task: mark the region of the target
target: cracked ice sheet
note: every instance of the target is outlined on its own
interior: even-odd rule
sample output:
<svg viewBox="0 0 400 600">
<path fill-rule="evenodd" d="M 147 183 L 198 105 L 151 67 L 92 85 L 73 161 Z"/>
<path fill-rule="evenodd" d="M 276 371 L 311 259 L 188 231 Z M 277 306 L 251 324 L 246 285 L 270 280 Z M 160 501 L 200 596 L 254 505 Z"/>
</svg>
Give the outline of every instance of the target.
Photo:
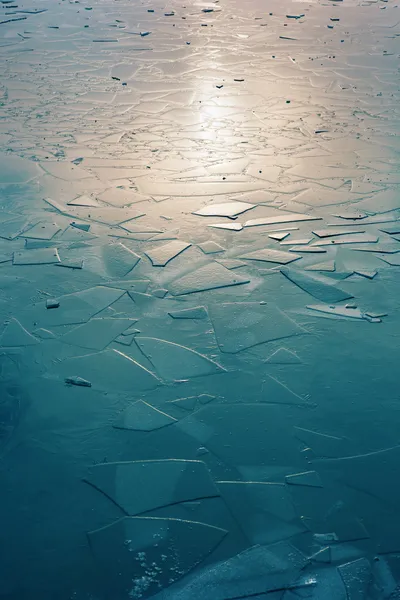
<svg viewBox="0 0 400 600">
<path fill-rule="evenodd" d="M 100 580 L 87 563 L 83 532 L 112 524 L 122 513 L 102 495 L 87 486 L 77 486 L 87 465 L 107 459 L 132 461 L 141 452 L 159 458 L 195 458 L 197 451 L 213 465 L 211 478 L 236 481 L 238 466 L 252 442 L 253 422 L 234 436 L 229 426 L 211 419 L 208 426 L 226 431 L 220 446 L 236 445 L 238 436 L 242 452 L 232 461 L 232 469 L 195 440 L 181 433 L 173 419 L 193 419 L 200 402 L 185 411 L 172 401 L 206 391 L 213 395 L 216 418 L 220 406 L 231 401 L 273 402 L 281 409 L 265 420 L 265 431 L 254 437 L 266 467 L 291 459 L 272 449 L 263 454 L 263 445 L 271 443 L 269 427 L 285 422 L 282 435 L 296 439 L 296 457 L 310 446 L 318 456 L 357 456 L 363 448 L 365 453 L 385 446 L 378 444 L 383 431 L 391 446 L 396 443 L 396 375 L 390 365 L 399 361 L 395 340 L 398 338 L 396 254 L 382 254 L 391 247 L 373 225 L 397 219 L 398 162 L 397 42 L 399 27 L 391 3 L 314 3 L 301 19 L 298 4 L 289 4 L 284 13 L 252 1 L 243 6 L 234 0 L 228 11 L 223 0 L 217 13 L 201 13 L 201 7 L 139 5 L 133 22 L 124 0 L 118 6 L 61 3 L 55 14 L 47 0 L 42 5 L 50 10 L 36 15 L 22 13 L 28 20 L 1 25 L 4 75 L 1 87 L 0 149 L 7 154 L 1 162 L 2 209 L 15 220 L 0 228 L 0 255 L 22 251 L 23 241 L 8 239 L 41 221 L 54 221 L 65 229 L 63 216 L 38 206 L 36 184 L 12 193 L 6 181 L 37 181 L 41 196 L 56 198 L 62 206 L 80 210 L 73 200 L 85 194 L 96 202 L 93 213 L 80 211 L 96 237 L 72 235 L 70 227 L 57 244 L 63 263 L 73 258 L 86 259 L 83 270 L 1 264 L 1 322 L 10 321 L 4 352 L 23 350 L 26 361 L 5 393 L 0 373 L 0 434 L 2 443 L 4 396 L 25 417 L 3 446 L 3 514 L 7 514 L 6 537 L 24 539 L 24 544 L 10 545 L 3 558 L 2 590 L 6 596 L 96 597 L 96 588 L 119 600 L 133 590 L 116 591 L 120 570 L 104 535 Z M 90 270 L 90 255 L 109 245 L 108 228 L 88 217 L 100 213 L 107 226 L 122 216 L 106 209 L 133 207 L 136 221 L 124 222 L 129 241 L 119 240 L 143 259 L 135 266 L 135 277 L 150 284 L 139 310 L 126 293 L 99 316 L 88 309 L 83 324 L 89 319 L 140 317 L 140 337 L 152 337 L 189 348 L 219 364 L 221 357 L 206 313 L 205 318 L 174 321 L 166 313 L 220 303 L 268 301 L 307 328 L 313 336 L 295 336 L 223 358 L 227 372 L 158 388 L 136 391 L 140 371 L 116 402 L 118 390 L 111 361 L 95 358 L 110 381 L 100 393 L 94 377 L 92 389 L 66 388 L 62 381 L 42 380 L 52 388 L 35 381 L 34 369 L 42 370 L 43 356 L 62 357 L 68 352 L 76 359 L 84 352 L 52 337 L 40 326 L 44 317 L 58 338 L 82 322 L 52 326 L 50 320 L 67 313 L 62 303 L 58 309 L 46 310 L 45 298 L 61 298 L 100 286 L 146 292 L 130 287 L 123 261 L 116 260 L 112 269 Z M 184 272 L 177 268 L 181 258 L 172 261 L 164 278 L 163 269 L 151 269 L 144 250 L 157 246 L 140 241 L 167 228 L 194 246 L 209 238 L 226 250 L 224 267 L 232 257 L 264 245 L 264 230 L 258 226 L 232 232 L 205 227 L 220 221 L 238 224 L 227 216 L 212 219 L 191 213 L 206 204 L 241 202 L 258 205 L 241 222 L 286 210 L 321 218 L 319 229 L 348 225 L 351 232 L 357 224 L 372 236 L 379 236 L 381 243 L 345 246 L 354 258 L 345 263 L 365 271 L 378 267 L 367 263 L 374 258 L 382 267 L 377 278 L 343 283 L 356 297 L 353 311 L 372 310 L 382 302 L 390 320 L 390 328 L 370 327 L 367 323 L 318 319 L 296 310 L 320 303 L 278 274 L 261 278 L 250 260 L 241 275 L 251 274 L 251 285 L 208 291 L 206 297 L 179 295 L 164 310 L 150 308 L 155 290 L 165 289 Z M 330 557 L 334 564 L 314 561 L 317 585 L 279 593 L 279 600 L 306 596 L 354 600 L 363 594 L 365 563 L 353 564 L 363 551 L 342 543 L 331 544 Z M 323 484 L 332 481 L 330 501 L 323 504 L 326 515 L 337 500 L 367 514 L 371 523 L 368 555 L 373 555 L 377 542 L 395 532 L 396 508 L 342 485 L 340 478 L 322 475 Z M 257 578 L 244 554 L 228 568 L 218 565 L 219 586 L 207 588 L 200 572 L 200 583 L 182 582 L 182 590 L 165 593 L 185 600 L 238 596 L 237 582 Z M 208 501 L 200 515 L 190 501 L 160 516 L 195 521 L 229 530 L 223 539 L 222 561 L 252 544 L 249 539 L 238 549 L 231 537 L 232 525 L 218 523 L 216 504 Z M 298 500 L 300 485 L 286 485 L 305 515 L 321 498 L 304 486 L 303 503 Z M 288 354 L 274 359 L 285 364 L 262 362 L 282 345 L 302 359 L 301 365 L 287 364 Z M 301 399 L 285 387 L 311 394 L 312 408 L 285 418 Z M 299 247 L 297 267 L 321 266 L 321 257 Z M 297 466 L 295 459 L 283 470 L 283 476 L 321 469 L 307 460 Z M 245 531 L 265 537 L 280 530 L 268 520 Z M 336 274 L 344 273 L 338 251 L 327 246 L 324 262 L 336 261 Z M 299 239 L 310 237 L 316 222 L 298 221 Z M 127 349 L 148 370 L 153 370 L 133 340 Z M 353 529 L 339 512 L 335 524 L 347 538 Z M 384 478 L 386 496 L 395 495 L 395 473 Z M 104 402 L 107 416 L 99 433 L 91 435 Z M 237 429 L 236 405 L 220 419 Z M 124 431 L 114 428 L 122 409 L 131 429 Z M 261 552 L 258 582 L 265 583 L 267 560 Z M 25 416 L 23 394 L 27 387 L 34 408 Z M 244 528 L 252 515 L 238 508 L 238 526 Z M 333 216 L 363 214 L 363 206 L 372 215 L 353 220 Z M 158 188 L 155 197 L 139 192 L 148 183 Z M 36 479 L 32 493 L 25 484 L 27 470 Z M 211 571 L 218 555 L 205 548 Z M 69 589 L 83 579 L 91 590 Z M 68 413 L 70 432 L 58 426 Z M 168 190 L 195 194 L 188 196 L 169 196 Z M 307 548 L 307 555 L 323 547 L 313 539 L 314 548 Z M 264 186 L 257 191 L 242 190 L 255 183 Z M 119 282 L 102 281 L 106 270 L 109 277 L 117 277 Z M 138 538 L 126 529 L 120 539 Z M 101 39 L 118 39 L 118 43 L 92 43 Z M 196 272 L 189 251 L 186 266 Z M 136 575 L 146 577 L 147 561 Z M 87 504 L 79 489 L 88 487 Z M 336 571 L 336 563 L 354 561 Z M 246 587 L 243 594 L 266 588 Z M 144 40 L 136 33 L 152 31 Z M 54 454 L 54 470 L 46 467 Z M 175 17 L 164 17 L 164 12 L 175 11 Z M 221 512 L 229 510 L 219 498 Z"/>
</svg>

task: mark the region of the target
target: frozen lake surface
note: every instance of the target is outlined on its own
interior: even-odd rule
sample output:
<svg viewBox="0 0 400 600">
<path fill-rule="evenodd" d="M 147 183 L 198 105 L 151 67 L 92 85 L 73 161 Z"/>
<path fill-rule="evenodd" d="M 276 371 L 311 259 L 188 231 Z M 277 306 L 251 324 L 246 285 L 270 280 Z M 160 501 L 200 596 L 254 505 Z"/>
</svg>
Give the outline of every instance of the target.
<svg viewBox="0 0 400 600">
<path fill-rule="evenodd" d="M 398 600 L 400 596 L 400 406 L 399 402 L 400 268 L 400 8 L 395 0 L 238 1 L 82 0 L 0 0 L 0 510 L 0 600 L 237 600 L 247 598 L 262 600 Z"/>
</svg>

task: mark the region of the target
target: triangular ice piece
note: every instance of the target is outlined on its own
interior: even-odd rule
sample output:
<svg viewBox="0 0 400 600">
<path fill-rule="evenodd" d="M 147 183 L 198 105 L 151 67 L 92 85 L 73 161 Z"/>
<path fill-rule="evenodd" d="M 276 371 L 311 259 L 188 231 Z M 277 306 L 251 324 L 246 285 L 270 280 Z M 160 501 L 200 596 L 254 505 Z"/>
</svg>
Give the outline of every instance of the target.
<svg viewBox="0 0 400 600">
<path fill-rule="evenodd" d="M 174 423 L 176 419 L 151 405 L 141 400 L 140 400 L 129 405 L 121 414 L 114 423 L 114 427 L 120 429 L 125 429 L 139 431 L 153 431 Z"/>
<path fill-rule="evenodd" d="M 288 232 L 283 232 L 279 233 L 279 232 L 277 233 L 269 234 L 268 237 L 276 241 L 281 241 L 283 240 L 291 234 Z"/>
<path fill-rule="evenodd" d="M 284 276 L 306 292 L 318 299 L 324 302 L 338 302 L 354 297 L 349 293 L 336 286 L 331 280 L 326 277 L 318 277 L 310 275 L 298 270 L 281 268 L 281 272 Z"/>
<path fill-rule="evenodd" d="M 145 252 L 151 262 L 153 266 L 165 266 L 169 262 L 180 254 L 185 250 L 191 246 L 191 244 L 183 241 L 178 240 L 174 240 L 164 245 L 158 246 Z"/>
<path fill-rule="evenodd" d="M 273 364 L 298 364 L 302 362 L 297 355 L 291 351 L 285 348 L 279 348 L 268 358 L 266 362 Z"/>
<path fill-rule="evenodd" d="M 140 256 L 120 242 L 116 244 L 108 244 L 102 247 L 102 255 L 105 267 L 108 273 L 113 277 L 124 277 L 133 269 L 140 260 Z"/>
<path fill-rule="evenodd" d="M 184 295 L 204 291 L 245 284 L 250 282 L 250 280 L 230 271 L 217 262 L 213 262 L 194 270 L 169 284 L 169 291 L 175 296 Z"/>
<path fill-rule="evenodd" d="M 102 206 L 96 199 L 86 195 L 81 195 L 70 201 L 66 204 L 73 206 L 98 207 Z"/>
<path fill-rule="evenodd" d="M 21 324 L 16 318 L 12 318 L 6 326 L 0 338 L 0 345 L 4 347 L 15 347 L 36 345 L 36 344 L 40 343 L 39 340 L 29 333 Z"/>
</svg>

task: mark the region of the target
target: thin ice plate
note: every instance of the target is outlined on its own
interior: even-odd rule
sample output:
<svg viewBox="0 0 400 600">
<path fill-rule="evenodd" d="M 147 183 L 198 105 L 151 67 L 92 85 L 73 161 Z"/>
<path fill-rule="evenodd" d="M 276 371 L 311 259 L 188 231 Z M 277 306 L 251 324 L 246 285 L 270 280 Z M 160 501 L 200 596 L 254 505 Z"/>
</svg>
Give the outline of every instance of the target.
<svg viewBox="0 0 400 600">
<path fill-rule="evenodd" d="M 256 261 L 277 263 L 280 264 L 287 264 L 292 262 L 301 258 L 301 256 L 293 253 L 271 249 L 265 249 L 256 250 L 252 252 L 241 256 L 240 259 L 246 259 Z"/>
<path fill-rule="evenodd" d="M 284 213 L 281 215 L 276 215 L 272 217 L 259 218 L 247 221 L 244 225 L 244 227 L 250 227 L 257 226 L 278 224 L 283 223 L 296 222 L 307 221 L 320 220 L 322 217 L 318 217 L 304 214 L 290 213 Z"/>
<path fill-rule="evenodd" d="M 183 276 L 172 282 L 169 286 L 169 290 L 174 296 L 178 296 L 216 289 L 246 284 L 251 280 L 241 276 L 236 273 L 233 273 L 217 262 L 212 262 Z"/>
<path fill-rule="evenodd" d="M 149 258 L 153 266 L 158 266 L 165 267 L 169 262 L 180 254 L 185 250 L 191 246 L 191 244 L 183 241 L 178 240 L 174 240 L 169 243 L 161 246 L 158 246 L 152 249 L 145 251 L 146 256 Z"/>
<path fill-rule="evenodd" d="M 57 248 L 39 248 L 41 249 L 23 250 L 18 252 L 14 252 L 13 257 L 13 265 L 42 265 L 59 263 L 60 259 Z"/>
<path fill-rule="evenodd" d="M 227 202 L 229 203 L 217 204 L 212 204 L 204 207 L 194 212 L 193 214 L 203 216 L 226 217 L 231 218 L 235 218 L 239 215 L 255 207 L 255 205 L 253 204 L 242 202 Z"/>
</svg>

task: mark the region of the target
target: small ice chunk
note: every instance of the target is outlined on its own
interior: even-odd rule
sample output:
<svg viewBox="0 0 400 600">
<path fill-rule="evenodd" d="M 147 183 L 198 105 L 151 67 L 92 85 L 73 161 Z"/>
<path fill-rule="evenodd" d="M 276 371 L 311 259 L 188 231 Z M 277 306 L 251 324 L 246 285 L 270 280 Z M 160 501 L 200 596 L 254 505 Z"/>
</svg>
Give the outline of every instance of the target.
<svg viewBox="0 0 400 600">
<path fill-rule="evenodd" d="M 53 299 L 50 299 L 46 300 L 46 308 L 49 309 L 54 309 L 59 307 L 60 306 L 60 302 L 57 300 Z"/>
<path fill-rule="evenodd" d="M 91 382 L 78 376 L 71 376 L 65 378 L 65 382 L 67 385 L 71 385 L 83 387 L 90 387 L 92 386 Z"/>
</svg>

